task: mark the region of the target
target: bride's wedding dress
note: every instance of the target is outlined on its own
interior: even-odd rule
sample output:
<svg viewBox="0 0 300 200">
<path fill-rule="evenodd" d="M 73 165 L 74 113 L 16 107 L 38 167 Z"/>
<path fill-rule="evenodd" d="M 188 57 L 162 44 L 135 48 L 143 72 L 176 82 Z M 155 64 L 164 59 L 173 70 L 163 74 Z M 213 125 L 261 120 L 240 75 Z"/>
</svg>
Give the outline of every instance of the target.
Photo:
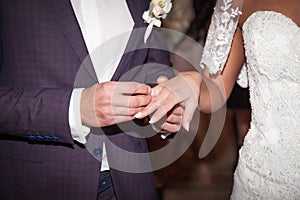
<svg viewBox="0 0 300 200">
<path fill-rule="evenodd" d="M 251 127 L 244 141 L 244 144 L 240 151 L 239 162 L 235 173 L 232 199 L 242 200 L 245 199 L 300 199 L 300 27 L 291 19 L 281 13 L 270 11 L 256 11 L 247 19 L 242 28 L 247 64 L 248 75 L 250 91 L 250 99 L 252 107 L 252 118 Z"/>
</svg>

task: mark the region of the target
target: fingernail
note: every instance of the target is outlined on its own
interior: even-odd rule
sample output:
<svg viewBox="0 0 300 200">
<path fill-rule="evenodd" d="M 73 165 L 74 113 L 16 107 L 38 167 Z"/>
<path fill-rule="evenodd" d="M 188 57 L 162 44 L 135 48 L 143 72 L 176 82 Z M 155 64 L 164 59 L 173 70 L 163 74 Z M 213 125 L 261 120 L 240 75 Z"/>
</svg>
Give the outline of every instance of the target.
<svg viewBox="0 0 300 200">
<path fill-rule="evenodd" d="M 187 121 L 184 126 L 184 128 L 185 128 L 188 133 L 189 131 L 189 127 L 190 125 Z"/>
<path fill-rule="evenodd" d="M 151 90 L 150 96 L 151 95 L 153 98 L 155 95 L 154 90 Z"/>
<path fill-rule="evenodd" d="M 169 132 L 165 134 L 162 134 L 160 135 L 161 139 L 166 140 L 164 139 L 168 139 L 166 138 L 173 133 Z"/>
<path fill-rule="evenodd" d="M 162 134 L 160 135 L 161 139 L 165 140 L 167 137 L 168 136 Z"/>
<path fill-rule="evenodd" d="M 135 118 L 140 118 L 142 114 L 143 113 L 139 112 L 135 114 L 134 117 Z"/>
<path fill-rule="evenodd" d="M 149 124 L 153 124 L 154 123 L 154 119 L 152 117 L 149 121 Z"/>
</svg>

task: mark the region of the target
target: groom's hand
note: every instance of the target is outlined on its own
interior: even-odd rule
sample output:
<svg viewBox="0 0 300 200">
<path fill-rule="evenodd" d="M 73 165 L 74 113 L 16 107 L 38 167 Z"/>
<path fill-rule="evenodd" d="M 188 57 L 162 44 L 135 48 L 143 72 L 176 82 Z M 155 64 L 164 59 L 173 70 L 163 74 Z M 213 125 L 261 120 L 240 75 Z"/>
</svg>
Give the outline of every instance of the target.
<svg viewBox="0 0 300 200">
<path fill-rule="evenodd" d="M 89 88 L 83 90 L 81 97 L 81 103 L 80 107 L 81 115 L 81 119 L 83 124 L 90 127 L 99 127 L 108 126 L 119 123 L 131 120 L 135 117 L 132 117 L 150 102 L 151 100 L 150 92 L 151 94 L 151 87 L 146 85 L 134 82 L 103 82 L 105 83 L 96 84 Z"/>
</svg>

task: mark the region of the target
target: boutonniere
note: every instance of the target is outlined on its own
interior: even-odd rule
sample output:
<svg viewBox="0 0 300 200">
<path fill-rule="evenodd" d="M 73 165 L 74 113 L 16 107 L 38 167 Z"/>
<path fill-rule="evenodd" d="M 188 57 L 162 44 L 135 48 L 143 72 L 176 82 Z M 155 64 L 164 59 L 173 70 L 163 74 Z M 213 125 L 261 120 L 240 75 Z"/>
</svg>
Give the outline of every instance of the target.
<svg viewBox="0 0 300 200">
<path fill-rule="evenodd" d="M 165 19 L 170 11 L 172 7 L 172 5 L 171 0 L 151 0 L 150 5 L 148 10 L 143 13 L 143 18 L 148 24 L 144 37 L 144 41 L 146 44 L 148 37 L 149 37 L 154 26 L 160 27 L 161 25 L 161 19 Z"/>
</svg>

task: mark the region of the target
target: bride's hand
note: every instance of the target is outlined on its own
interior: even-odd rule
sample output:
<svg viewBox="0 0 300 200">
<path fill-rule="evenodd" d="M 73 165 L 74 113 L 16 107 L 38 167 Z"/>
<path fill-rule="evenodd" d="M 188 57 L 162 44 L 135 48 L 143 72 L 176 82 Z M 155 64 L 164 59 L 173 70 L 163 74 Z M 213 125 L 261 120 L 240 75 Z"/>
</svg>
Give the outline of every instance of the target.
<svg viewBox="0 0 300 200">
<path fill-rule="evenodd" d="M 169 80 L 164 77 L 160 77 L 157 81 L 158 85 L 152 89 L 151 96 L 152 94 L 152 101 L 141 111 L 134 116 L 137 118 L 142 118 L 151 114 L 152 114 L 151 119 L 149 123 L 153 124 L 157 122 L 165 116 L 166 116 L 168 112 L 174 108 L 174 106 L 179 105 L 183 108 L 182 121 L 183 128 L 189 131 L 189 125 L 195 111 L 197 107 L 200 93 L 200 86 L 202 81 L 202 77 L 198 72 L 194 71 L 188 72 L 181 72 L 175 77 Z"/>
</svg>

